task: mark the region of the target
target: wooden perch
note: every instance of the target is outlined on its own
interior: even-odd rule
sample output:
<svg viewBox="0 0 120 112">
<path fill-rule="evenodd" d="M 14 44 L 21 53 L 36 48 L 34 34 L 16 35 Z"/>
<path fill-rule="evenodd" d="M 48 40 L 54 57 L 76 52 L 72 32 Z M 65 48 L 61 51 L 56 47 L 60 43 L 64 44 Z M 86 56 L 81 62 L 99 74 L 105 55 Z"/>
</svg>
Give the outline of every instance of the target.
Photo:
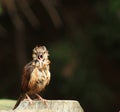
<svg viewBox="0 0 120 112">
<path fill-rule="evenodd" d="M 15 112 L 84 112 L 78 101 L 70 100 L 47 100 L 47 106 L 44 102 L 40 101 L 33 101 L 33 104 L 31 104 L 27 101 L 25 100 L 21 102 L 19 106 L 15 109 Z"/>
</svg>

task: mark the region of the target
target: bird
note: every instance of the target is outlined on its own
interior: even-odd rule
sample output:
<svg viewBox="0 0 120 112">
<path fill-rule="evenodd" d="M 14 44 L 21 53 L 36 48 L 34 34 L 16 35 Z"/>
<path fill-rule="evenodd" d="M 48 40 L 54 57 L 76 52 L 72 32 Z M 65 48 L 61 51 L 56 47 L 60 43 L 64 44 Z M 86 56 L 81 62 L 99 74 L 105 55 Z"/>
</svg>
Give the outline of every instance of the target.
<svg viewBox="0 0 120 112">
<path fill-rule="evenodd" d="M 34 95 L 38 97 L 38 99 L 45 101 L 46 100 L 39 95 L 39 94 L 49 83 L 51 78 L 50 69 L 50 61 L 48 57 L 49 57 L 49 54 L 47 48 L 44 46 L 36 46 L 33 50 L 32 57 L 32 61 L 31 61 L 25 65 L 24 70 L 23 68 L 23 72 L 21 80 L 21 88 L 20 95 L 13 109 L 13 110 L 17 108 L 21 101 L 25 99 L 26 98 L 29 102 L 31 105 L 33 100 L 29 97 L 32 95 Z"/>
</svg>

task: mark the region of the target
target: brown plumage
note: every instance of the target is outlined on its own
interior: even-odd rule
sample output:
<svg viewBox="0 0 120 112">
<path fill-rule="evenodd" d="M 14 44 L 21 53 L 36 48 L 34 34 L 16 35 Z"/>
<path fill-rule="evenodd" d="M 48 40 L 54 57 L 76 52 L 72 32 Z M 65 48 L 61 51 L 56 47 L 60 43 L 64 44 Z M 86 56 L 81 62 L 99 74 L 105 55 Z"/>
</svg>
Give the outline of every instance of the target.
<svg viewBox="0 0 120 112">
<path fill-rule="evenodd" d="M 23 99 L 27 98 L 30 102 L 31 104 L 32 102 L 32 101 L 30 97 L 28 96 L 31 95 L 35 95 L 40 99 L 42 99 L 42 97 L 37 94 L 44 89 L 47 84 L 48 86 L 50 79 L 50 75 L 49 66 L 50 62 L 48 58 L 49 55 L 47 50 L 45 46 L 38 46 L 40 47 L 35 47 L 33 50 L 33 55 L 32 53 L 33 60 L 27 64 L 24 68 L 22 77 L 21 88 L 21 93 L 13 109 L 15 109 Z"/>
</svg>

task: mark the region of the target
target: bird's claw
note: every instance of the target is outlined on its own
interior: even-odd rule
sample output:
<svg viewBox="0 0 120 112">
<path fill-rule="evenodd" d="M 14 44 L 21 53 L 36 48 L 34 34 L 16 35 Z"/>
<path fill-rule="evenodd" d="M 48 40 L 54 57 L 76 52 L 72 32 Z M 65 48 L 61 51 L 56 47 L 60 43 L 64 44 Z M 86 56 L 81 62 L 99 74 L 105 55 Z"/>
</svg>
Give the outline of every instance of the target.
<svg viewBox="0 0 120 112">
<path fill-rule="evenodd" d="M 43 103 L 44 101 L 44 103 L 48 108 L 47 100 L 43 98 L 38 94 L 35 95 L 39 98 L 37 99 L 41 100 Z"/>
<path fill-rule="evenodd" d="M 28 100 L 30 105 L 34 104 L 33 103 L 33 101 L 26 93 L 26 100 Z"/>
</svg>

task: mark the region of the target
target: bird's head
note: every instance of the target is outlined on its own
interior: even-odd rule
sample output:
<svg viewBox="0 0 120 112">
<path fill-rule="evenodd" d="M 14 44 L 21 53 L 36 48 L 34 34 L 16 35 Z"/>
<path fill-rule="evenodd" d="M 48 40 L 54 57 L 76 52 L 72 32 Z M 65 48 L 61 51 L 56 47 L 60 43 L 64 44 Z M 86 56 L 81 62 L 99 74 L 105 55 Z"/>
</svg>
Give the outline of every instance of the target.
<svg viewBox="0 0 120 112">
<path fill-rule="evenodd" d="M 32 57 L 36 64 L 36 65 L 43 64 L 47 59 L 48 61 L 48 57 L 49 55 L 48 51 L 45 46 L 38 46 L 40 47 L 36 46 L 33 50 L 33 52 Z"/>
</svg>

